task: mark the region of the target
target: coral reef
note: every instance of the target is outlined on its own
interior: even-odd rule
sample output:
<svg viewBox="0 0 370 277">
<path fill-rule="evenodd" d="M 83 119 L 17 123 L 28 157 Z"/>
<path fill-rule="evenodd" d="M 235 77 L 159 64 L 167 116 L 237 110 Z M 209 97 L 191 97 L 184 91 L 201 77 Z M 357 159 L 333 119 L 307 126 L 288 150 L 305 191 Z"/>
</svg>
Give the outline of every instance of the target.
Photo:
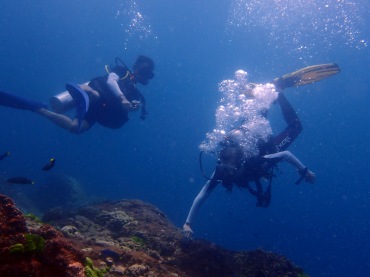
<svg viewBox="0 0 370 277">
<path fill-rule="evenodd" d="M 302 270 L 282 256 L 260 250 L 245 252 L 229 251 L 207 241 L 194 240 L 188 241 L 183 240 L 181 230 L 177 228 L 169 221 L 164 213 L 154 206 L 139 200 L 125 200 L 113 202 L 103 202 L 85 206 L 73 212 L 45 214 L 43 220 L 46 224 L 32 217 L 25 218 L 8 197 L 0 195 L 0 276 L 57 276 L 78 277 L 87 276 L 91 277 L 102 276 L 181 276 L 185 277 L 210 276 L 304 276 Z"/>
<path fill-rule="evenodd" d="M 137 200 L 125 200 L 113 202 L 104 202 L 82 207 L 74 213 L 63 218 L 58 217 L 49 223 L 67 232 L 69 239 L 76 245 L 83 243 L 82 250 L 93 262 L 93 268 L 108 269 L 104 276 L 224 276 L 298 276 L 304 272 L 282 256 L 260 250 L 245 252 L 230 251 L 206 241 L 193 240 L 185 242 L 180 229 L 176 228 L 168 219 L 165 214 L 153 205 Z M 46 214 L 46 218 L 53 218 Z"/>
<path fill-rule="evenodd" d="M 17 277 L 30 276 L 41 277 L 45 276 L 66 277 L 80 277 L 84 276 L 84 268 L 82 264 L 84 257 L 81 251 L 74 247 L 71 242 L 67 241 L 62 234 L 49 225 L 44 225 L 31 219 L 26 219 L 19 210 L 15 206 L 13 201 L 4 195 L 0 195 L 0 276 L 8 276 Z M 27 220 L 33 221 L 28 227 Z"/>
</svg>

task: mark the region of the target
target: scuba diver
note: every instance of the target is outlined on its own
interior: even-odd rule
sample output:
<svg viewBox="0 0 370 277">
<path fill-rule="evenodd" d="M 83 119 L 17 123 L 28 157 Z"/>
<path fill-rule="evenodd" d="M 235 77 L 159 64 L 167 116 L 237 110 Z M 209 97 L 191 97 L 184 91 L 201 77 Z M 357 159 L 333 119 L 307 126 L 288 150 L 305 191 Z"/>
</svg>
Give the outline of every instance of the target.
<svg viewBox="0 0 370 277">
<path fill-rule="evenodd" d="M 300 177 L 296 182 L 297 185 L 303 180 L 309 183 L 314 183 L 315 179 L 315 174 L 311 171 L 296 157 L 290 152 L 286 150 L 298 136 L 302 130 L 302 126 L 297 114 L 285 97 L 282 92 L 286 88 L 312 83 L 321 80 L 339 72 L 339 67 L 335 64 L 325 64 L 316 66 L 308 67 L 273 80 L 272 82 L 278 95 L 276 101 L 279 105 L 287 126 L 282 132 L 275 136 L 271 136 L 267 141 L 260 140 L 257 144 L 258 154 L 246 157 L 246 155 L 241 144 L 243 135 L 243 132 L 247 132 L 243 125 L 228 132 L 224 138 L 219 144 L 218 158 L 216 167 L 210 178 L 205 176 L 208 180 L 194 200 L 189 212 L 183 228 L 184 237 L 187 239 L 191 238 L 193 231 L 191 225 L 196 214 L 204 202 L 220 182 L 225 187 L 227 191 L 231 192 L 234 185 L 249 192 L 257 198 L 257 207 L 268 207 L 271 200 L 271 186 L 274 175 L 273 171 L 279 162 L 288 162 L 296 168 Z M 201 166 L 202 173 L 204 174 Z"/>
<path fill-rule="evenodd" d="M 53 111 L 49 110 L 45 104 L 34 101 L 10 94 L 6 92 L 0 91 L 0 105 L 32 111 L 46 118 L 58 126 L 78 135 L 90 129 L 96 122 L 105 127 L 115 129 L 122 127 L 128 120 L 128 112 L 138 110 L 141 106 L 141 118 L 144 119 L 147 113 L 145 99 L 136 87 L 137 83 L 147 85 L 150 79 L 154 78 L 154 64 L 153 60 L 146 56 L 140 55 L 135 62 L 131 72 L 121 59 L 117 57 L 115 67 L 106 66 L 107 75 L 101 77 L 97 77 L 88 82 L 81 85 L 77 85 L 69 83 L 66 84 L 67 91 L 52 97 L 50 101 Z M 64 114 L 64 113 L 72 108 L 76 108 L 76 118 L 71 118 Z"/>
</svg>

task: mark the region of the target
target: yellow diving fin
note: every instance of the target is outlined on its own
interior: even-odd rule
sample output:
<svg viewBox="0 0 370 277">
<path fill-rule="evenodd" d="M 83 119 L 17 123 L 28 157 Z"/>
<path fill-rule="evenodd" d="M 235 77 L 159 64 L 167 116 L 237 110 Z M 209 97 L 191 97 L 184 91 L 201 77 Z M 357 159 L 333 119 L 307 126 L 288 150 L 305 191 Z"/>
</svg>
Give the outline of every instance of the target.
<svg viewBox="0 0 370 277">
<path fill-rule="evenodd" d="M 323 64 L 311 66 L 306 67 L 291 73 L 282 76 L 282 77 L 274 79 L 272 82 L 278 90 L 282 90 L 286 88 L 300 86 L 313 83 L 327 78 L 331 76 L 340 72 L 340 69 L 338 65 L 334 63 L 327 64 Z"/>
</svg>

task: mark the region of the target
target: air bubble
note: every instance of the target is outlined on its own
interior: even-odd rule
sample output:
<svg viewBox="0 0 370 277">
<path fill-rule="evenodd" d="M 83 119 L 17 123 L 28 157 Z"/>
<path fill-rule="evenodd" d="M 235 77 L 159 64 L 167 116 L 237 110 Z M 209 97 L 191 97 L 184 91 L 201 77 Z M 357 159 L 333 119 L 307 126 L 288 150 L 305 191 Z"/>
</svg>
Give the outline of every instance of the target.
<svg viewBox="0 0 370 277">
<path fill-rule="evenodd" d="M 273 103 L 277 98 L 278 94 L 275 89 L 274 85 L 270 84 L 252 85 L 247 83 L 248 73 L 242 70 L 235 71 L 235 79 L 231 80 L 223 80 L 219 85 L 219 90 L 223 95 L 220 102 L 222 103 L 216 110 L 215 116 L 216 120 L 216 127 L 213 131 L 206 134 L 206 140 L 202 142 L 199 146 L 201 150 L 209 152 L 217 152 L 220 147 L 220 142 L 224 140 L 226 136 L 234 134 L 235 129 L 241 130 L 235 138 L 243 149 L 246 156 L 253 156 L 258 154 L 258 143 L 262 141 L 267 141 L 272 134 L 272 130 L 268 120 L 263 116 L 264 112 L 270 108 Z"/>
</svg>

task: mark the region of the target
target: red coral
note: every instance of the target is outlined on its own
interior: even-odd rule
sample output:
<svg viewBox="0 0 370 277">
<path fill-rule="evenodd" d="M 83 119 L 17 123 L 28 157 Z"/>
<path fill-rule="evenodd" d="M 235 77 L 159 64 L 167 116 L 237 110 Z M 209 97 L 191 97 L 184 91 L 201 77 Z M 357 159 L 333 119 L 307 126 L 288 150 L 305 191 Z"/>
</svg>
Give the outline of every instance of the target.
<svg viewBox="0 0 370 277">
<path fill-rule="evenodd" d="M 82 265 L 84 258 L 83 254 L 73 246 L 71 242 L 64 238 L 62 234 L 49 225 L 43 225 L 38 231 L 39 235 L 46 239 L 45 246 L 43 252 L 43 260 L 48 264 L 52 264 L 57 267 L 58 271 L 64 271 L 66 272 L 64 276 L 79 276 L 77 271 L 82 272 L 82 277 L 84 269 Z"/>
<path fill-rule="evenodd" d="M 84 277 L 84 268 L 82 264 L 84 259 L 83 254 L 77 249 L 68 240 L 64 238 L 62 234 L 49 225 L 45 225 L 33 232 L 45 239 L 45 245 L 42 251 L 27 252 L 21 253 L 9 253 L 10 246 L 16 244 L 26 244 L 24 234 L 31 233 L 27 228 L 25 219 L 21 212 L 15 206 L 13 201 L 4 195 L 0 195 L 0 276 L 10 276 L 14 277 L 21 276 L 30 276 L 79 277 Z"/>
<path fill-rule="evenodd" d="M 5 237 L 13 235 L 12 234 L 21 232 L 22 233 L 27 232 L 27 229 L 25 219 L 22 213 L 15 206 L 14 202 L 9 198 L 4 195 L 0 195 L 0 232 L 2 241 Z"/>
</svg>

